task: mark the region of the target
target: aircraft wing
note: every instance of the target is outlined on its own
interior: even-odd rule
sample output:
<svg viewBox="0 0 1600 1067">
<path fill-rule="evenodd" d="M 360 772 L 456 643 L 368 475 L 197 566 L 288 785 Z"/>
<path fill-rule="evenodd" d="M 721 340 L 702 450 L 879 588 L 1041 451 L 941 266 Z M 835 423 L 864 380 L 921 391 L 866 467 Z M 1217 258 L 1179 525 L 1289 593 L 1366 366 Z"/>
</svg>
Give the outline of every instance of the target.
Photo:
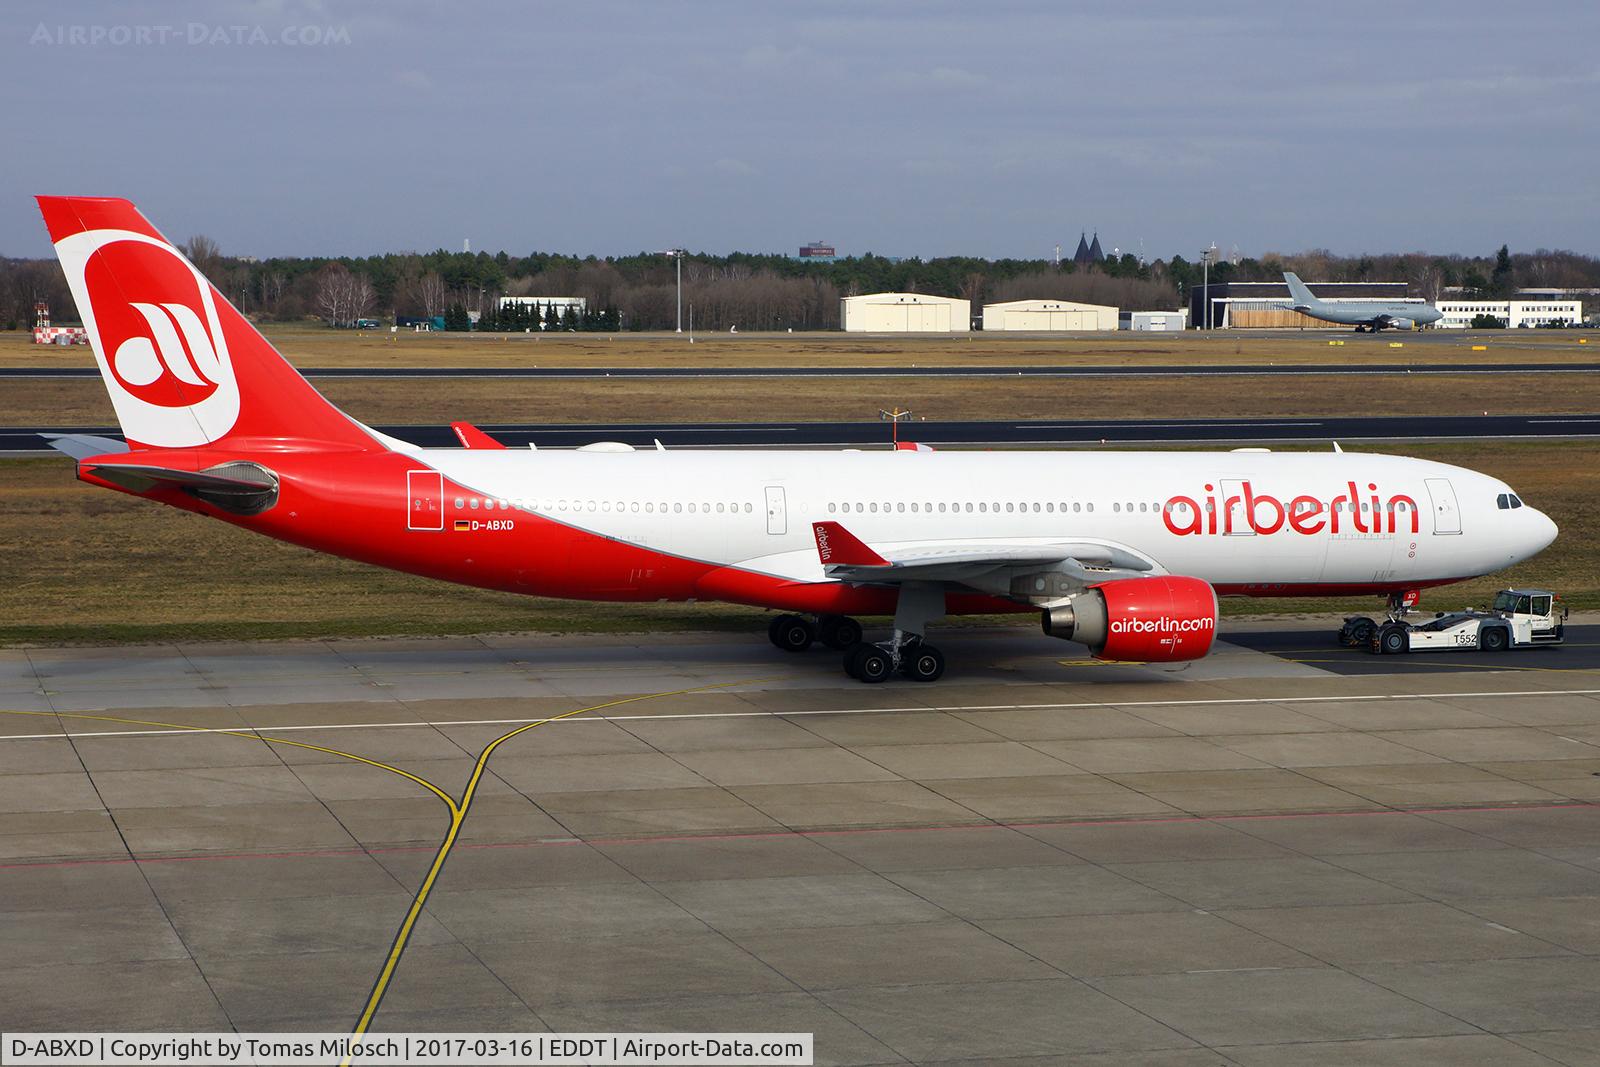
<svg viewBox="0 0 1600 1067">
<path fill-rule="evenodd" d="M 880 550 L 870 547 L 836 521 L 812 523 L 819 559 L 827 576 L 847 582 L 894 584 L 909 581 L 964 583 L 996 569 L 1034 564 L 1044 567 L 1052 565 L 1087 582 L 1142 574 L 1154 569 L 1149 561 L 1117 547 L 1083 542 L 1019 543 L 990 541 L 933 543 L 926 545 L 905 545 Z"/>
</svg>

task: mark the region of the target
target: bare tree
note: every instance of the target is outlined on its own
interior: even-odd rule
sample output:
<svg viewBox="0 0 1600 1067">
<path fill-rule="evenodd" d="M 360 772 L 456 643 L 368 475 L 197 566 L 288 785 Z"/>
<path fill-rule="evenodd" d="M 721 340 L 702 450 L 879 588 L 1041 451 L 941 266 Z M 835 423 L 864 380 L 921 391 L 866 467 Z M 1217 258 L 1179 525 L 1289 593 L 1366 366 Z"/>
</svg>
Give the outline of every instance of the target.
<svg viewBox="0 0 1600 1067">
<path fill-rule="evenodd" d="M 348 269 L 336 262 L 330 262 L 317 273 L 314 301 L 322 317 L 326 318 L 330 326 L 345 326 L 351 324 L 356 316 L 353 311 L 355 281 Z"/>
<path fill-rule="evenodd" d="M 986 277 L 980 272 L 970 272 L 962 279 L 960 295 L 976 307 L 981 305 L 986 283 Z"/>
<path fill-rule="evenodd" d="M 429 272 L 418 279 L 415 289 L 417 300 L 425 317 L 433 317 L 444 314 L 448 292 L 446 284 L 438 272 Z"/>
<path fill-rule="evenodd" d="M 266 313 L 276 313 L 286 286 L 286 276 L 280 271 L 262 271 L 257 278 L 257 294 L 260 307 Z"/>
<path fill-rule="evenodd" d="M 180 248 L 183 253 L 202 273 L 210 277 L 221 255 L 220 247 L 216 241 L 203 234 L 197 234 L 190 237 Z"/>
<path fill-rule="evenodd" d="M 367 317 L 371 312 L 376 301 L 376 292 L 370 281 L 365 275 L 355 274 L 348 274 L 346 284 L 350 323 L 353 324 L 355 320 Z"/>
</svg>

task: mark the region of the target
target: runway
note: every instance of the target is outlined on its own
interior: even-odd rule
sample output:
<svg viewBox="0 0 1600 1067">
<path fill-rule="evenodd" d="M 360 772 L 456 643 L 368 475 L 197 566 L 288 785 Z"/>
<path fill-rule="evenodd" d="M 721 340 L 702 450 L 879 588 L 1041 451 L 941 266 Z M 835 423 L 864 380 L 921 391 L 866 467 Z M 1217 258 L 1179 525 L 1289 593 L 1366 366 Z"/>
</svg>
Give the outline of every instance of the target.
<svg viewBox="0 0 1600 1067">
<path fill-rule="evenodd" d="M 1188 419 L 987 421 L 902 423 L 901 439 L 937 446 L 1058 446 L 1096 444 L 1213 444 L 1224 445 L 1329 442 L 1588 438 L 1600 436 L 1600 414 L 1520 415 L 1491 414 L 1480 416 L 1388 416 L 1257 419 Z M 727 447 L 770 448 L 873 447 L 887 444 L 889 427 L 880 422 L 792 422 L 788 423 L 635 423 L 550 425 L 486 424 L 479 427 L 508 447 L 575 447 L 597 441 L 617 441 L 651 449 L 657 440 L 668 448 Z M 0 429 L 0 452 L 25 454 L 51 451 L 41 433 L 84 433 L 118 438 L 118 431 L 110 427 L 14 427 Z M 449 427 L 428 425 L 389 425 L 376 427 L 380 432 L 425 447 L 456 447 L 459 443 Z"/>
<path fill-rule="evenodd" d="M 1082 1054 L 1099 1064 L 1580 1063 L 1599 1045 L 1600 993 L 1600 628 L 1580 626 L 1561 650 L 1458 657 L 1447 673 L 1420 673 L 1413 657 L 1366 657 L 1381 673 L 1347 673 L 1327 627 L 1228 623 L 1216 655 L 1183 671 L 1097 663 L 1028 629 L 949 630 L 939 636 L 952 665 L 945 683 L 860 686 L 826 653 L 778 654 L 761 635 L 537 636 L 6 650 L 0 661 L 0 1019 L 7 1029 L 350 1029 L 429 870 L 440 869 L 373 1015 L 372 1029 L 813 1031 L 818 1063 L 1003 1062 Z"/>
<path fill-rule="evenodd" d="M 446 378 L 579 379 L 608 378 L 725 378 L 729 379 L 905 377 L 942 378 L 1036 377 L 1041 378 L 1142 378 L 1272 376 L 1357 376 L 1399 374 L 1449 375 L 1572 374 L 1600 372 L 1600 363 L 1491 363 L 1487 364 L 1361 363 L 1274 364 L 1268 363 L 1201 365 L 1196 364 L 1044 366 L 1035 365 L 933 366 L 905 365 L 828 367 L 806 366 L 764 367 L 641 367 L 637 366 L 557 367 L 304 367 L 299 371 L 308 378 L 414 379 Z M 0 367 L 0 378 L 35 379 L 98 378 L 96 367 Z"/>
</svg>

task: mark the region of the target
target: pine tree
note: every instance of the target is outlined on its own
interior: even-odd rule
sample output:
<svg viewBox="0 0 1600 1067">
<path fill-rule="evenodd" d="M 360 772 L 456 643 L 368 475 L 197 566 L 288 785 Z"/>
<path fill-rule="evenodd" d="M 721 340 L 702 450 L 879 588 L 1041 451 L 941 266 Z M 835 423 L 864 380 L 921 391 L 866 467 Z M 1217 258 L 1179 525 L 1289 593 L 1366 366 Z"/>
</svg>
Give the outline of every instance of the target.
<svg viewBox="0 0 1600 1067">
<path fill-rule="evenodd" d="M 1497 253 L 1491 279 L 1491 287 L 1496 294 L 1502 296 L 1510 296 L 1514 288 L 1513 267 L 1507 244 L 1502 246 Z"/>
</svg>

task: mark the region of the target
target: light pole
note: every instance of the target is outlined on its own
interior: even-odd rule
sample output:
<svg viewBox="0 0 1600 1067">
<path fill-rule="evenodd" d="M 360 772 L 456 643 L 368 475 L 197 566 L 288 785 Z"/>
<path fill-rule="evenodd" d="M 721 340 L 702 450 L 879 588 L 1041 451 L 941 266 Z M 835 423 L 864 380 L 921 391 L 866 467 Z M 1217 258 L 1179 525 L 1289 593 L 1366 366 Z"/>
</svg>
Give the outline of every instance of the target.
<svg viewBox="0 0 1600 1067">
<path fill-rule="evenodd" d="M 1212 304 L 1209 289 L 1209 267 L 1219 259 L 1218 247 L 1213 243 L 1210 247 L 1202 251 L 1201 258 L 1203 269 L 1204 327 L 1208 332 L 1212 327 Z"/>
<path fill-rule="evenodd" d="M 672 256 L 676 261 L 676 332 L 681 334 L 683 330 L 683 309 L 682 276 L 681 266 L 685 250 L 681 248 L 674 248 L 659 252 L 658 254 Z"/>
</svg>

